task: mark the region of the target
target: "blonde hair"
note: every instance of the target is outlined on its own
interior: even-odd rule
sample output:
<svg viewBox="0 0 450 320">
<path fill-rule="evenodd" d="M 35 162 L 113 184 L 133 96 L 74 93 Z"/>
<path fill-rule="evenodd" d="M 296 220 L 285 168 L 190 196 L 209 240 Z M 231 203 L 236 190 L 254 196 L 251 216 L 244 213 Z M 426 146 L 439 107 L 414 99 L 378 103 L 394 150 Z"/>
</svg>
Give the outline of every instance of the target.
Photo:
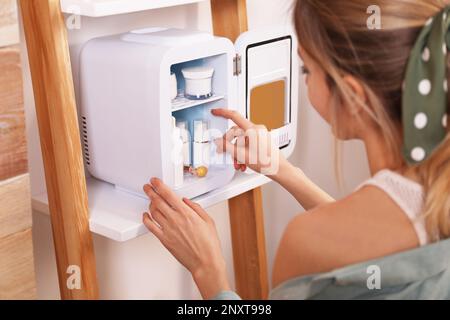
<svg viewBox="0 0 450 320">
<path fill-rule="evenodd" d="M 402 155 L 402 134 L 401 130 L 402 114 L 402 86 L 406 67 L 410 53 L 421 30 L 429 18 L 434 16 L 450 2 L 446 0 L 378 0 L 377 4 L 381 10 L 382 26 L 381 30 L 370 30 L 367 26 L 368 13 L 367 9 L 373 4 L 373 0 L 298 0 L 295 9 L 294 19 L 299 40 L 302 47 L 323 69 L 326 75 L 332 98 L 331 124 L 336 131 L 339 126 L 338 115 L 344 107 L 361 108 L 373 119 L 384 138 L 394 162 L 399 169 L 406 165 Z M 450 131 L 447 125 L 447 137 L 429 158 L 421 164 L 410 168 L 419 179 L 425 190 L 424 209 L 423 215 L 425 219 L 428 232 L 433 241 L 450 237 Z M 361 82 L 368 98 L 368 103 L 363 102 L 356 96 L 343 79 L 343 74 L 351 75 Z M 447 74 L 450 81 L 450 60 L 448 59 Z M 447 116 L 450 112 L 450 94 L 447 109 Z"/>
</svg>

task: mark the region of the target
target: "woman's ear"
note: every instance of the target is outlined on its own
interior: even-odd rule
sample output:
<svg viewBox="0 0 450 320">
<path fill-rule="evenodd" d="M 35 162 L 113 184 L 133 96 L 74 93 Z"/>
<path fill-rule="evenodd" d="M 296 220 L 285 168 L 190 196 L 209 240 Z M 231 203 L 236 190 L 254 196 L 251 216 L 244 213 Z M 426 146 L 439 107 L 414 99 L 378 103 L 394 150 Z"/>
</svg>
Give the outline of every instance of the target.
<svg viewBox="0 0 450 320">
<path fill-rule="evenodd" d="M 362 105 L 362 104 L 366 104 L 368 99 L 366 93 L 362 84 L 358 79 L 353 76 L 349 75 L 345 75 L 343 78 L 344 81 L 352 92 L 355 98 L 357 103 L 355 103 L 351 109 L 351 114 L 355 115 L 362 111 L 363 110 Z"/>
</svg>

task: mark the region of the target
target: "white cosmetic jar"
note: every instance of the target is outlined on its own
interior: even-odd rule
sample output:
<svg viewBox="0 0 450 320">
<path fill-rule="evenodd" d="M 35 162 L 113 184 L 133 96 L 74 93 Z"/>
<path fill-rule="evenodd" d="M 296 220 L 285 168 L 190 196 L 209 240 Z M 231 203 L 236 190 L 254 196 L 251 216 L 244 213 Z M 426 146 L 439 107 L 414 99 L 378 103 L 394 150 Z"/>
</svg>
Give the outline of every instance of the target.
<svg viewBox="0 0 450 320">
<path fill-rule="evenodd" d="M 186 68 L 181 71 L 185 79 L 185 95 L 187 98 L 197 100 L 206 99 L 212 96 L 212 78 L 214 74 L 214 68 L 210 67 L 194 67 L 190 68 Z"/>
</svg>

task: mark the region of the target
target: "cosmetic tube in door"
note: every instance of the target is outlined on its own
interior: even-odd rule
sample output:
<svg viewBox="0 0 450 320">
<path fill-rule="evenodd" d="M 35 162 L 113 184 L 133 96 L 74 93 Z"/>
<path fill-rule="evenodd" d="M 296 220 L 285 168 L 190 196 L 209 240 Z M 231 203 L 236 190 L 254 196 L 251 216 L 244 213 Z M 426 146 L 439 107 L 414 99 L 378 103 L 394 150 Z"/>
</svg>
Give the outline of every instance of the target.
<svg viewBox="0 0 450 320">
<path fill-rule="evenodd" d="M 181 130 L 176 125 L 176 120 L 173 116 L 172 122 L 173 120 L 173 145 L 172 160 L 174 167 L 174 187 L 177 188 L 181 187 L 184 183 L 184 169 L 183 158 L 182 153 L 183 143 L 181 135 Z"/>
<path fill-rule="evenodd" d="M 194 131 L 193 154 L 193 164 L 195 168 L 203 166 L 207 168 L 209 167 L 211 160 L 211 144 L 208 130 L 209 128 L 208 122 L 201 120 L 195 120 L 194 123 Z"/>
<path fill-rule="evenodd" d="M 186 121 L 179 121 L 181 122 L 177 122 L 177 126 L 180 130 L 181 137 L 183 144 L 183 151 L 182 149 L 183 157 L 183 162 L 185 167 L 190 167 L 191 165 L 191 146 L 188 128 L 187 123 Z"/>
<path fill-rule="evenodd" d="M 175 74 L 173 73 L 171 73 L 170 77 L 170 81 L 171 99 L 173 100 L 177 98 L 178 94 L 178 89 L 177 78 Z"/>
</svg>

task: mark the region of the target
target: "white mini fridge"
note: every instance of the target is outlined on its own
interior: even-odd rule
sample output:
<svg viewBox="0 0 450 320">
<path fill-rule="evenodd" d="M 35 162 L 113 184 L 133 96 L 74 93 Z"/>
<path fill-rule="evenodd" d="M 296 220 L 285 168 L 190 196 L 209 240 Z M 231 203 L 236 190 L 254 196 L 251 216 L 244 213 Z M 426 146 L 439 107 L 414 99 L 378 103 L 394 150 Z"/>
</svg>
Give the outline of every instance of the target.
<svg viewBox="0 0 450 320">
<path fill-rule="evenodd" d="M 227 155 L 218 155 L 211 143 L 207 175 L 201 178 L 185 171 L 182 183 L 177 182 L 177 163 L 174 159 L 174 150 L 179 149 L 174 134 L 174 121 L 185 124 L 186 130 L 190 137 L 188 151 L 191 158 L 195 153 L 192 138 L 195 134 L 194 124 L 200 120 L 208 124 L 208 134 L 210 141 L 224 134 L 232 125 L 229 121 L 212 116 L 211 108 L 227 108 L 235 110 L 253 121 L 265 124 L 276 134 L 278 145 L 286 157 L 290 156 L 295 146 L 296 140 L 298 101 L 298 82 L 299 74 L 296 42 L 293 32 L 286 28 L 270 28 L 263 30 L 246 32 L 233 44 L 230 40 L 199 31 L 161 28 L 133 30 L 128 33 L 94 39 L 85 44 L 81 54 L 80 69 L 81 119 L 85 161 L 88 170 L 95 178 L 108 182 L 125 191 L 143 195 L 142 188 L 153 177 L 159 177 L 182 197 L 193 198 L 225 186 L 233 179 L 235 172 L 232 162 Z M 196 99 L 186 99 L 186 81 L 183 76 L 183 70 L 195 67 L 206 67 L 214 70 L 211 95 Z M 174 75 L 177 80 L 177 93 L 173 93 Z M 264 108 L 265 118 L 260 118 L 258 108 Z"/>
</svg>

